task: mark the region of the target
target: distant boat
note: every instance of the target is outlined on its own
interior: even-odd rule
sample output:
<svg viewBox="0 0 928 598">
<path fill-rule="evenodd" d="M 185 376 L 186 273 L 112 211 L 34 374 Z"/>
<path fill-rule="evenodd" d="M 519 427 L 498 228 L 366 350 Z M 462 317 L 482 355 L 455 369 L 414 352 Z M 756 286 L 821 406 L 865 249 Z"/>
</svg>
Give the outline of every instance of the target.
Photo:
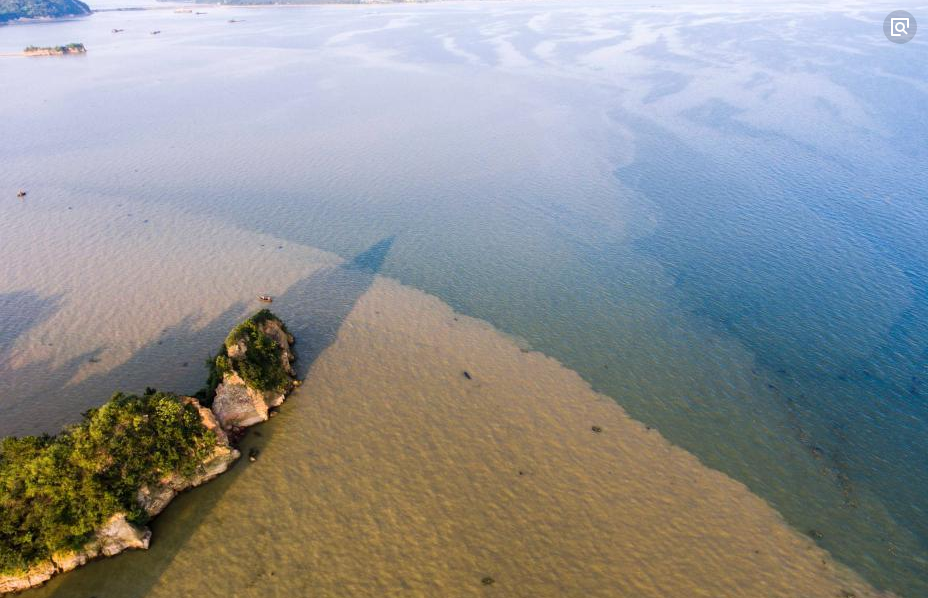
<svg viewBox="0 0 928 598">
<path fill-rule="evenodd" d="M 151 35 L 157 35 L 161 33 L 161 30 L 151 31 Z"/>
<path fill-rule="evenodd" d="M 112 33 L 116 34 L 125 31 L 122 29 L 114 29 L 116 28 L 112 29 Z"/>
<path fill-rule="evenodd" d="M 205 12 L 196 12 L 193 14 L 198 15 L 208 14 Z"/>
<path fill-rule="evenodd" d="M 259 295 L 258 297 L 259 301 L 267 303 L 271 303 L 273 300 L 271 296 L 267 295 Z"/>
<path fill-rule="evenodd" d="M 23 198 L 27 195 L 27 191 L 21 189 L 17 194 L 18 199 L 19 198 Z"/>
<path fill-rule="evenodd" d="M 228 20 L 228 23 L 233 23 L 242 22 L 239 20 L 233 19 L 229 19 L 231 20 Z"/>
</svg>

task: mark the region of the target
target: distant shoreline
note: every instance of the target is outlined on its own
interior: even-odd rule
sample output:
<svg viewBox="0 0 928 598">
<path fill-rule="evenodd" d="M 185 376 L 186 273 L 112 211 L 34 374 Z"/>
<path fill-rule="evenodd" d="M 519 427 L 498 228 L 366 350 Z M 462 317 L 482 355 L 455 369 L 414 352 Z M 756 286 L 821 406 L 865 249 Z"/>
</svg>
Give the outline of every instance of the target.
<svg viewBox="0 0 928 598">
<path fill-rule="evenodd" d="M 428 4 L 437 3 L 444 0 L 365 0 L 353 1 L 321 0 L 313 2 L 287 2 L 279 3 L 275 2 L 263 3 L 235 4 L 204 2 L 187 2 L 182 4 L 189 7 L 234 8 L 278 8 L 324 6 L 336 5 L 353 6 L 416 4 Z M 174 10 L 178 9 L 178 4 L 172 4 L 168 6 L 153 6 L 93 9 L 94 12 L 154 11 L 163 10 Z"/>
<path fill-rule="evenodd" d="M 90 13 L 86 14 L 55 17 L 20 18 L 0 22 L 0 26 L 7 25 L 20 25 L 55 22 L 81 18 L 97 13 L 116 12 L 131 12 L 177 10 L 178 6 L 221 8 L 277 8 L 327 6 L 375 6 L 410 4 L 432 4 L 442 2 L 446 0 L 360 0 L 354 1 L 321 0 L 317 1 L 301 2 L 230 4 L 205 2 L 176 2 L 166 6 L 150 6 L 103 8 L 92 8 Z M 0 56 L 12 56 L 18 54 L 0 54 Z M 156 0 L 168 2 L 173 0 Z M 468 0 L 475 2 L 479 0 Z"/>
<path fill-rule="evenodd" d="M 26 17 L 0 21 L 0 27 L 7 25 L 21 25 L 50 23 L 82 18 L 96 13 L 117 12 L 131 12 L 154 11 L 177 10 L 179 5 L 190 7 L 192 10 L 198 7 L 223 8 L 248 8 L 329 6 L 333 5 L 356 6 L 435 3 L 441 0 L 367 0 L 351 1 L 347 2 L 335 0 L 321 0 L 316 2 L 282 3 L 232 4 L 227 4 L 203 2 L 179 2 L 164 6 L 146 6 L 91 9 L 90 13 L 69 15 L 58 17 Z M 0 56 L 15 56 L 19 54 L 2 53 Z"/>
<path fill-rule="evenodd" d="M 8 20 L 4 21 L 0 21 L 0 27 L 10 25 L 26 25 L 35 24 L 52 23 L 78 19 L 91 15 L 94 11 L 90 13 L 75 15 L 70 15 L 58 17 L 26 17 Z"/>
</svg>

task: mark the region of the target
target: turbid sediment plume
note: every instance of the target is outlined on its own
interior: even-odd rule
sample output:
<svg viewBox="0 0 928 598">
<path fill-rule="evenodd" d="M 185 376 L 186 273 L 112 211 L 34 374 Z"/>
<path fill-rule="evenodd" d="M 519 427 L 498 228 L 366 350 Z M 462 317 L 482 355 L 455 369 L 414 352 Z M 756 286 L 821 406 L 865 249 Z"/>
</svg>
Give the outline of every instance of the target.
<svg viewBox="0 0 928 598">
<path fill-rule="evenodd" d="M 304 246 L 286 246 L 272 238 L 146 205 L 161 254 L 133 242 L 113 251 L 111 237 L 87 234 L 65 237 L 65 230 L 90 231 L 119 215 L 108 202 L 95 202 L 52 228 L 35 244 L 3 238 L 14 268 L 10 285 L 33 286 L 42 298 L 69 297 L 21 338 L 4 371 L 20 399 L 46 387 L 56 402 L 29 400 L 8 410 L 20 433 L 95 403 L 110 390 L 169 380 L 175 389 L 202 383 L 197 358 L 211 353 L 259 288 L 275 296 L 275 309 L 307 346 L 298 349 L 307 380 L 281 414 L 244 441 L 243 454 L 260 448 L 260 459 L 176 499 L 157 521 L 151 549 L 92 564 L 53 581 L 28 596 L 108 595 L 153 598 L 201 594 L 239 596 L 472 596 L 492 593 L 508 596 L 683 596 L 806 597 L 875 596 L 875 592 L 741 484 L 711 469 L 627 415 L 613 400 L 594 392 L 578 374 L 540 353 L 528 352 L 486 323 L 456 313 L 439 299 L 364 270 L 378 260 L 357 258 L 341 268 L 339 257 Z M 82 276 L 81 272 L 105 272 L 119 280 Z M 87 351 L 102 346 L 98 362 L 88 362 Z M 100 292 L 121 283 L 121 293 Z M 142 339 L 140 346 L 119 339 Z"/>
<path fill-rule="evenodd" d="M 778 513 L 739 483 L 700 464 L 694 456 L 668 443 L 658 432 L 630 419 L 614 401 L 596 393 L 575 373 L 542 354 L 526 351 L 485 323 L 456 314 L 437 298 L 378 277 L 346 317 L 333 343 L 316 359 L 305 382 L 280 418 L 268 424 L 260 463 L 242 471 L 214 497 L 212 484 L 203 488 L 201 500 L 216 500 L 200 520 L 192 503 L 182 507 L 165 535 L 179 551 L 167 560 L 147 596 L 176 596 L 209 586 L 218 596 L 477 596 L 484 592 L 505 596 L 630 596 L 795 597 L 878 596 L 877 592 L 782 520 Z M 185 521 L 200 521 L 196 528 L 180 530 Z"/>
</svg>

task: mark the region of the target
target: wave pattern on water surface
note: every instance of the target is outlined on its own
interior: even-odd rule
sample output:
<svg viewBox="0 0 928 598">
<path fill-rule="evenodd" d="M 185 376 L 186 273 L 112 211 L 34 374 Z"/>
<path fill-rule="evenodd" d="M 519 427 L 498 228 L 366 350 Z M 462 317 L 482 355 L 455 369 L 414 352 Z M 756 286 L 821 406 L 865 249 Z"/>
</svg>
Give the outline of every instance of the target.
<svg viewBox="0 0 928 598">
<path fill-rule="evenodd" d="M 439 297 L 459 312 L 482 319 L 529 348 L 551 355 L 661 434 L 764 497 L 795 526 L 878 586 L 912 597 L 928 594 L 928 439 L 925 382 L 928 378 L 928 215 L 925 208 L 927 59 L 925 42 L 891 45 L 882 37 L 881 19 L 896 6 L 775 4 L 653 6 L 566 2 L 483 2 L 370 7 L 208 8 L 203 16 L 165 11 L 105 12 L 77 21 L 4 28 L 0 53 L 77 40 L 88 46 L 88 55 L 51 61 L 1 57 L 3 136 L 0 158 L 0 227 L 0 376 L 0 433 L 51 432 L 115 389 L 139 390 L 144 382 L 191 392 L 201 383 L 201 362 L 261 292 L 297 298 L 339 322 L 373 279 L 368 267 Z M 306 320 L 311 355 L 323 355 L 339 334 Z M 315 247 L 347 257 L 375 251 L 352 271 Z M 287 290 L 322 263 L 317 284 Z"/>
</svg>

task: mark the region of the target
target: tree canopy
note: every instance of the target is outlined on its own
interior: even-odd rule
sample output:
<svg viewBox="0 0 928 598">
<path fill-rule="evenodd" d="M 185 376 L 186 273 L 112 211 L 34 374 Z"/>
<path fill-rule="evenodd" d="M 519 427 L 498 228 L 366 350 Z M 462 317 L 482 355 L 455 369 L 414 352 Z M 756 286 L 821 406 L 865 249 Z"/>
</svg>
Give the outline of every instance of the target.
<svg viewBox="0 0 928 598">
<path fill-rule="evenodd" d="M 197 408 L 173 394 L 152 391 L 140 396 L 117 393 L 104 405 L 86 412 L 81 423 L 67 428 L 56 436 L 9 437 L 0 441 L 0 572 L 15 573 L 49 557 L 56 552 L 80 548 L 107 519 L 116 512 L 124 512 L 136 523 L 144 522 L 146 515 L 137 502 L 136 493 L 140 487 L 175 472 L 190 476 L 217 443 L 215 434 L 203 426 Z"/>
<path fill-rule="evenodd" d="M 272 320 L 284 325 L 267 309 L 260 311 L 233 329 L 226 339 L 224 349 L 215 359 L 216 369 L 223 373 L 233 367 L 248 385 L 260 390 L 282 391 L 289 382 L 289 377 L 283 367 L 280 352 L 281 348 L 276 341 L 262 330 L 261 325 L 267 321 Z M 246 348 L 244 355 L 234 358 L 229 357 L 228 349 L 240 343 L 244 341 Z"/>
<path fill-rule="evenodd" d="M 48 18 L 83 15 L 91 12 L 89 6 L 80 0 L 0 0 L 0 23 L 11 20 L 22 18 Z"/>
</svg>

